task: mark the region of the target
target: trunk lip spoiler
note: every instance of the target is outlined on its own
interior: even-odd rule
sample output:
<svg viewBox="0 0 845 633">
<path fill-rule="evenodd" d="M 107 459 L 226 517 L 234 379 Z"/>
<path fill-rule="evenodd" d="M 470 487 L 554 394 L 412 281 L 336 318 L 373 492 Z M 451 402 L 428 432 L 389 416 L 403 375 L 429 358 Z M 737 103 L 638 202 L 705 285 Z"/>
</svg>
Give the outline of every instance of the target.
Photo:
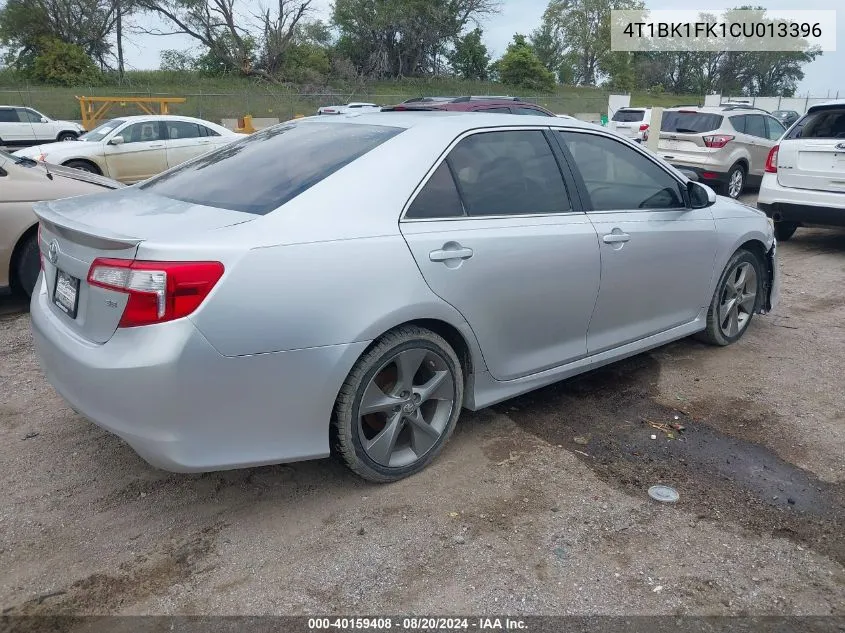
<svg viewBox="0 0 845 633">
<path fill-rule="evenodd" d="M 51 232 L 58 233 L 72 232 L 100 240 L 128 246 L 137 246 L 144 240 L 94 227 L 75 220 L 52 209 L 49 202 L 40 202 L 33 205 L 33 211 L 39 219 Z"/>
</svg>

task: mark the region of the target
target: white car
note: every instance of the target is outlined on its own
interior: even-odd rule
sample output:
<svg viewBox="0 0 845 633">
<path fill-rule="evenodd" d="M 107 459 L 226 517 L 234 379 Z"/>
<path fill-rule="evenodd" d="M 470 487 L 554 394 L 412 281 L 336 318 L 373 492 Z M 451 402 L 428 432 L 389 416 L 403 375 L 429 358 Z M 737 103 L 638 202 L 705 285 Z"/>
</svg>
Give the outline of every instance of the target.
<svg viewBox="0 0 845 633">
<path fill-rule="evenodd" d="M 758 207 L 774 220 L 777 240 L 788 240 L 802 224 L 845 226 L 845 99 L 811 106 L 806 114 L 793 124 L 769 152 L 758 198 Z"/>
<path fill-rule="evenodd" d="M 626 138 L 639 142 L 647 141 L 652 113 L 652 108 L 637 108 L 625 107 L 617 110 L 607 125 L 609 129 Z"/>
<path fill-rule="evenodd" d="M 239 139 L 242 135 L 216 124 L 195 118 L 172 115 L 124 116 L 108 121 L 73 141 L 37 145 L 14 153 L 44 162 L 62 165 L 102 175 L 126 184 L 142 181 L 188 160 Z"/>
<path fill-rule="evenodd" d="M 68 121 L 54 120 L 31 108 L 19 106 L 0 106 L 0 147 L 25 147 L 39 142 L 50 141 L 61 141 L 74 140 L 86 131 L 80 124 Z"/>
<path fill-rule="evenodd" d="M 337 105 L 320 107 L 317 112 L 318 115 L 326 115 L 347 114 L 356 112 L 379 111 L 381 110 L 381 106 L 372 103 L 356 102 L 351 102 L 345 105 Z"/>
</svg>

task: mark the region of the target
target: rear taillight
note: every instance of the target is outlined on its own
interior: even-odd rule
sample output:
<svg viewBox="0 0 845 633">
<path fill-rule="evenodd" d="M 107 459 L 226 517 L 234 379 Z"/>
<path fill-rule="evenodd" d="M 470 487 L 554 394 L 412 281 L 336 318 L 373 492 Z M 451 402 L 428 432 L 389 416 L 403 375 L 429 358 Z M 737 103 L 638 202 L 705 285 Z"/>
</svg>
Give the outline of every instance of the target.
<svg viewBox="0 0 845 633">
<path fill-rule="evenodd" d="M 169 321 L 187 316 L 197 309 L 223 275 L 224 267 L 220 262 L 166 262 L 140 261 L 100 258 L 92 263 L 88 276 L 88 284 L 128 294 L 128 300 L 118 327 L 134 327 Z"/>
<path fill-rule="evenodd" d="M 41 271 L 45 270 L 44 269 L 44 259 L 43 252 L 41 247 L 42 241 L 41 234 L 42 236 L 42 231 L 40 223 L 39 223 L 37 231 L 37 244 L 39 252 L 40 266 Z"/>
<path fill-rule="evenodd" d="M 644 124 L 646 123 L 639 125 L 639 131 L 643 132 L 649 129 L 649 124 Z"/>
<path fill-rule="evenodd" d="M 775 145 L 770 151 L 767 158 L 765 165 L 765 173 L 777 173 L 777 165 L 779 149 L 779 145 Z"/>
<path fill-rule="evenodd" d="M 709 136 L 704 136 L 703 139 L 706 147 L 711 148 L 722 148 L 735 138 L 734 136 L 730 135 L 711 135 Z"/>
</svg>

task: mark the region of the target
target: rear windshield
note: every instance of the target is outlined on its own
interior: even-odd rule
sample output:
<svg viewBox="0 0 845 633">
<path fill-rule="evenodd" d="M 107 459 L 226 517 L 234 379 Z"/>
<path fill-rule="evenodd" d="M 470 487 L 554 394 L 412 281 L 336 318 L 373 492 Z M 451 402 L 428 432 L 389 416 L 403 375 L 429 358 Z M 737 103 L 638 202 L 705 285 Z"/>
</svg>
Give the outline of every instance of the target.
<svg viewBox="0 0 845 633">
<path fill-rule="evenodd" d="M 667 111 L 663 113 L 661 125 L 661 131 L 665 132 L 688 133 L 701 133 L 716 130 L 721 126 L 723 120 L 723 116 L 716 114 L 697 112 L 673 111 Z"/>
<path fill-rule="evenodd" d="M 260 131 L 151 179 L 140 188 L 159 195 L 187 202 L 261 215 L 271 212 L 345 166 L 401 132 L 403 128 L 357 124 L 309 123 L 284 124 Z"/>
<path fill-rule="evenodd" d="M 845 107 L 837 107 L 818 110 L 809 113 L 796 123 L 786 139 L 803 138 L 832 139 L 845 139 Z"/>
<path fill-rule="evenodd" d="M 613 115 L 612 120 L 618 122 L 639 122 L 643 120 L 645 112 L 641 110 L 619 110 Z"/>
</svg>

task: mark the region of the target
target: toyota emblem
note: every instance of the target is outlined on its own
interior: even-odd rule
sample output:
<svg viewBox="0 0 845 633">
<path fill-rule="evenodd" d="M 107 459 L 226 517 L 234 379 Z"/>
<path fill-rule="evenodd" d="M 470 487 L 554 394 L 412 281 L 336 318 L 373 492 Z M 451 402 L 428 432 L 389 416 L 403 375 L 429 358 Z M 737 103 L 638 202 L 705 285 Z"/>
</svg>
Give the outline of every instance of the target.
<svg viewBox="0 0 845 633">
<path fill-rule="evenodd" d="M 57 241 L 53 240 L 50 244 L 48 249 L 47 258 L 50 263 L 55 265 L 57 263 L 59 251 L 59 246 Z"/>
</svg>

